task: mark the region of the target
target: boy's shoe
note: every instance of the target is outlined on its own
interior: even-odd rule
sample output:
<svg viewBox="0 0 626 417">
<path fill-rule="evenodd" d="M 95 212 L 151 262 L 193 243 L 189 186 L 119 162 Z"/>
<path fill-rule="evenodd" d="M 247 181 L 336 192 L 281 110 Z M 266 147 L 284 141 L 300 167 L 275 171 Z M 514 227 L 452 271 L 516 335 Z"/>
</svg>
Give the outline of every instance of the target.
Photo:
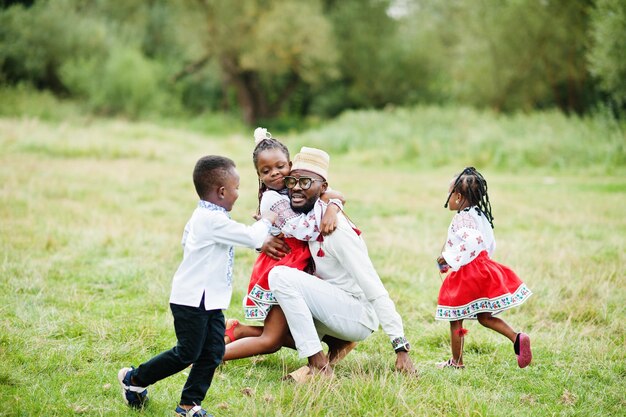
<svg viewBox="0 0 626 417">
<path fill-rule="evenodd" d="M 188 410 L 186 410 L 180 406 L 177 406 L 175 412 L 176 417 L 213 417 L 213 415 L 209 414 L 203 409 L 199 406 L 195 406 Z"/>
<path fill-rule="evenodd" d="M 122 388 L 122 396 L 126 404 L 134 408 L 142 408 L 147 403 L 148 399 L 147 389 L 144 387 L 140 387 L 131 385 L 131 372 L 135 367 L 131 367 L 129 368 L 122 368 L 118 373 L 118 379 Z"/>
<path fill-rule="evenodd" d="M 514 348 L 516 351 L 518 365 L 520 368 L 524 368 L 530 364 L 532 360 L 532 354 L 530 344 L 530 339 L 528 335 L 524 333 L 518 333 L 516 340 L 514 344 Z"/>
</svg>

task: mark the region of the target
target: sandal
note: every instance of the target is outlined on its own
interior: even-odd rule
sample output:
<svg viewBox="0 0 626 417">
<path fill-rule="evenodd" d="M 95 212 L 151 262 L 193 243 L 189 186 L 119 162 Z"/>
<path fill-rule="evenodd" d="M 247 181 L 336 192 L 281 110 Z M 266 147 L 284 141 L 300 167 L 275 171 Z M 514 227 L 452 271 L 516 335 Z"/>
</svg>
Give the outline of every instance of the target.
<svg viewBox="0 0 626 417">
<path fill-rule="evenodd" d="M 236 339 L 234 332 L 235 328 L 240 324 L 238 320 L 236 319 L 227 319 L 226 321 L 225 336 L 225 343 L 227 344 L 235 341 Z M 226 341 L 226 339 L 227 338 L 230 340 Z"/>
<path fill-rule="evenodd" d="M 442 369 L 447 368 L 460 369 L 464 369 L 465 367 L 464 365 L 460 364 L 459 364 L 452 358 L 450 358 L 450 359 L 444 362 L 437 363 L 437 368 Z"/>
</svg>

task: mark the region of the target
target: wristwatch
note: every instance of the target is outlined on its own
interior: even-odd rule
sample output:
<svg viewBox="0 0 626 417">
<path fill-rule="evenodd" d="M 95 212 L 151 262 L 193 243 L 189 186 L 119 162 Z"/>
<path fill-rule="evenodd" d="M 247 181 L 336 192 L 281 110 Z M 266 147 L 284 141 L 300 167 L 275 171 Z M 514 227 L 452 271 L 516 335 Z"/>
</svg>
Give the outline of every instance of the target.
<svg viewBox="0 0 626 417">
<path fill-rule="evenodd" d="M 392 346 L 394 349 L 395 353 L 402 352 L 409 352 L 410 350 L 410 345 L 408 341 L 405 337 L 396 337 L 392 342 Z"/>
<path fill-rule="evenodd" d="M 407 344 L 397 348 L 395 350 L 396 353 L 403 352 L 409 352 L 410 350 L 410 345 L 408 342 Z"/>
</svg>

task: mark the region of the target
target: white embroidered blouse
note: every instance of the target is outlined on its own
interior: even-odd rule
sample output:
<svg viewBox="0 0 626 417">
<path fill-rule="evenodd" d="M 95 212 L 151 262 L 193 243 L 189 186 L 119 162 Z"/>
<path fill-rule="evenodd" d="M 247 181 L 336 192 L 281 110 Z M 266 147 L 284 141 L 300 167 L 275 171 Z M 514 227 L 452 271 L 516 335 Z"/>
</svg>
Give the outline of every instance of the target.
<svg viewBox="0 0 626 417">
<path fill-rule="evenodd" d="M 268 190 L 263 193 L 260 204 L 260 213 L 263 214 L 271 211 L 277 214 L 277 219 L 274 223 L 276 227 L 282 231 L 287 237 L 293 237 L 299 240 L 306 241 L 315 241 L 318 237 L 320 233 L 319 227 L 323 214 L 324 205 L 320 199 L 309 213 L 297 213 L 291 208 L 289 196 L 284 193 L 273 190 Z M 342 209 L 343 209 L 340 200 L 330 199 Z"/>
<path fill-rule="evenodd" d="M 485 215 L 476 205 L 462 210 L 454 216 L 449 227 L 447 240 L 442 253 L 443 257 L 452 270 L 456 271 L 462 266 L 468 264 L 472 261 L 485 249 L 491 258 L 495 250 L 496 242 L 492 227 Z"/>
</svg>

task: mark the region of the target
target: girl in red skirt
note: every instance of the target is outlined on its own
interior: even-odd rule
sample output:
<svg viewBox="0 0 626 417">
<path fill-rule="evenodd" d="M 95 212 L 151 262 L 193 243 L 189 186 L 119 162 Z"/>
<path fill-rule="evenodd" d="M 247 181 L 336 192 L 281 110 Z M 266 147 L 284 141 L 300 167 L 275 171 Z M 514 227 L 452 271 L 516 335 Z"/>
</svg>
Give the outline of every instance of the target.
<svg viewBox="0 0 626 417">
<path fill-rule="evenodd" d="M 524 333 L 517 333 L 503 320 L 494 316 L 505 310 L 519 305 L 526 301 L 532 293 L 511 269 L 490 259 L 496 246 L 493 230 L 493 218 L 487 190 L 487 182 L 475 168 L 469 166 L 451 182 L 448 198 L 444 206 L 457 212 L 453 218 L 448 230 L 448 238 L 437 261 L 440 271 L 445 272 L 452 270 L 443 282 L 439 294 L 435 319 L 450 321 L 452 358 L 439 364 L 438 367 L 464 368 L 462 355 L 464 335 L 467 331 L 462 326 L 464 319 L 477 319 L 480 324 L 501 334 L 512 341 L 519 368 L 527 367 L 532 359 L 529 336 Z"/>
<path fill-rule="evenodd" d="M 247 293 L 243 301 L 245 318 L 263 322 L 263 326 L 251 326 L 240 324 L 238 320 L 232 319 L 227 320 L 225 336 L 226 349 L 223 361 L 245 358 L 256 355 L 272 353 L 284 346 L 295 348 L 283 313 L 269 288 L 268 277 L 270 271 L 274 266 L 283 265 L 302 270 L 308 267 L 311 258 L 308 241 L 317 239 L 320 235 L 332 232 L 336 226 L 336 210 L 342 208 L 343 198 L 339 192 L 327 192 L 321 197 L 327 202 L 332 202 L 323 213 L 316 206 L 316 211 L 306 214 L 295 213 L 291 208 L 284 177 L 290 174 L 291 164 L 288 148 L 282 143 L 271 136 L 267 129 L 257 128 L 254 133 L 256 147 L 253 152 L 253 161 L 259 180 L 259 205 L 257 216 L 268 211 L 274 212 L 278 215 L 272 234 L 280 234 L 281 229 L 291 231 L 284 239 L 290 250 L 289 254 L 276 261 L 263 253 L 259 255 L 253 267 Z"/>
</svg>

